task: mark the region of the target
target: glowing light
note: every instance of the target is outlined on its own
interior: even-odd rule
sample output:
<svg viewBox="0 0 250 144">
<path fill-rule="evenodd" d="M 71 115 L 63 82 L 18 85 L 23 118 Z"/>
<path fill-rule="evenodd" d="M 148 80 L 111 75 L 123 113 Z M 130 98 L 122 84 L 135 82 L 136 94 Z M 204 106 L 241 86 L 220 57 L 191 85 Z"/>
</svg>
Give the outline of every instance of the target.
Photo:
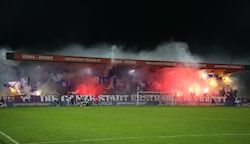
<svg viewBox="0 0 250 144">
<path fill-rule="evenodd" d="M 12 93 L 16 93 L 16 90 L 14 88 L 10 87 L 9 88 L 10 92 Z"/>
<path fill-rule="evenodd" d="M 191 94 L 193 94 L 197 96 L 200 94 L 200 87 L 197 85 L 193 85 L 189 90 Z"/>
<path fill-rule="evenodd" d="M 15 95 L 19 93 L 18 92 L 17 89 L 10 87 L 8 88 L 11 94 L 11 95 Z"/>
<path fill-rule="evenodd" d="M 199 92 L 200 89 L 198 88 L 200 87 L 196 87 L 196 92 Z"/>
<path fill-rule="evenodd" d="M 201 78 L 206 79 L 207 77 L 207 72 L 206 74 L 203 70 L 201 73 Z"/>
<path fill-rule="evenodd" d="M 133 69 L 131 70 L 129 70 L 128 73 L 130 74 L 134 74 L 135 70 Z"/>
<path fill-rule="evenodd" d="M 182 95 L 181 92 L 176 92 L 176 96 L 178 97 Z"/>
<path fill-rule="evenodd" d="M 41 95 L 42 91 L 38 90 L 36 92 L 35 90 L 35 95 Z"/>
<path fill-rule="evenodd" d="M 228 84 L 232 83 L 232 79 L 231 81 L 230 77 L 226 76 L 225 78 L 224 76 L 224 83 Z"/>
<path fill-rule="evenodd" d="M 189 90 L 192 94 L 194 92 L 193 88 L 190 88 Z"/>
<path fill-rule="evenodd" d="M 210 83 L 210 86 L 214 87 L 218 87 L 216 86 L 218 85 L 215 79 L 211 79 L 209 85 Z"/>
<path fill-rule="evenodd" d="M 206 87 L 203 91 L 204 93 L 208 93 L 209 89 L 207 88 Z"/>
</svg>

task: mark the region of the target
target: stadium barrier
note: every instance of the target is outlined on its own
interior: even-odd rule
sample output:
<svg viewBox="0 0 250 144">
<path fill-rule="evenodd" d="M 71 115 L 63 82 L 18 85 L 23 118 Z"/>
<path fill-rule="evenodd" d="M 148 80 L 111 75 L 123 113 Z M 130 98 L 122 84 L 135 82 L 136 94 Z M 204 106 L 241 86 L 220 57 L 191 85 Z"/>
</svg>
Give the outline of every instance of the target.
<svg viewBox="0 0 250 144">
<path fill-rule="evenodd" d="M 81 106 L 84 102 L 88 101 L 92 106 L 101 105 L 157 105 L 195 105 L 199 106 L 218 105 L 227 105 L 232 106 L 239 105 L 246 106 L 250 105 L 246 102 L 242 102 L 230 100 L 225 97 L 192 97 L 188 96 L 184 97 L 177 96 L 173 93 L 161 92 L 138 92 L 137 94 L 131 95 L 100 95 L 96 96 L 92 95 L 64 95 L 60 96 L 56 95 L 42 95 L 38 96 L 34 95 L 26 95 L 6 96 L 2 96 L 5 101 L 0 103 L 0 107 L 8 107 L 31 106 Z M 213 105 L 211 102 L 213 98 L 215 102 Z"/>
</svg>

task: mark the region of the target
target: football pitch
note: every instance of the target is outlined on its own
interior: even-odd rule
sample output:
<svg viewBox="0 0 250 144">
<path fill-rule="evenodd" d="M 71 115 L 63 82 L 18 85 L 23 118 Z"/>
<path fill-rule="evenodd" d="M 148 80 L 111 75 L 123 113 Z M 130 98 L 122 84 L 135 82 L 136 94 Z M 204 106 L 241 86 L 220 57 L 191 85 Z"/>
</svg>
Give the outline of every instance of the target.
<svg viewBox="0 0 250 144">
<path fill-rule="evenodd" d="M 189 143 L 196 144 L 249 144 L 250 140 L 250 107 L 218 107 L 180 106 L 92 106 L 88 108 L 80 107 L 26 107 L 0 108 L 1 119 L 0 117 L 0 143 L 5 144 L 77 144 L 81 143 L 96 144 L 157 144 L 185 144 Z"/>
</svg>

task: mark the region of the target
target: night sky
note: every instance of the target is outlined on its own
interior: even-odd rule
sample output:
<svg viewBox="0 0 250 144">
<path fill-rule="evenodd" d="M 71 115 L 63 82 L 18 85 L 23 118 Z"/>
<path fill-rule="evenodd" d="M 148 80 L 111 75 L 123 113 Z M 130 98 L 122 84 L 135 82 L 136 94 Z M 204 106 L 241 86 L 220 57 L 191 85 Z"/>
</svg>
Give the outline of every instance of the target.
<svg viewBox="0 0 250 144">
<path fill-rule="evenodd" d="M 188 61 L 192 60 L 219 63 L 231 63 L 250 64 L 249 50 L 250 32 L 250 1 L 246 0 L 237 1 L 219 0 L 221 1 L 209 0 L 202 1 L 188 0 L 184 1 L 178 0 L 171 1 L 119 0 L 2 0 L 0 3 L 0 52 L 5 49 L 9 50 L 33 53 L 40 53 L 45 51 L 49 54 L 60 54 L 65 55 L 64 50 L 67 49 L 67 55 L 77 54 L 83 56 L 90 56 L 84 51 L 79 52 L 79 49 L 75 49 L 69 45 L 77 45 L 93 50 L 88 52 L 95 57 L 110 57 L 112 46 L 122 46 L 122 55 L 116 53 L 115 57 L 120 58 L 157 59 L 163 60 L 184 61 Z M 250 96 L 250 92 L 248 86 L 250 82 L 249 72 L 237 74 L 242 89 Z M 109 50 L 106 50 L 105 44 L 109 45 Z M 8 74 L 3 67 L 2 73 Z M 98 44 L 103 45 L 94 50 Z M 4 74 L 1 78 L 3 82 L 5 77 Z M 189 45 L 186 50 L 185 44 Z M 178 44 L 173 46 L 172 43 Z M 12 75 L 7 77 L 13 77 Z"/>
<path fill-rule="evenodd" d="M 2 0 L 0 3 L 0 46 L 7 46 L 14 50 L 25 49 L 32 52 L 39 50 L 55 50 L 68 44 L 73 43 L 89 46 L 100 43 L 105 43 L 123 45 L 125 50 L 131 50 L 135 51 L 146 50 L 152 50 L 155 46 L 167 41 L 180 41 L 188 44 L 193 54 L 205 55 L 214 52 L 226 52 L 232 56 L 247 56 L 250 54 L 249 49 L 250 17 L 250 1 L 177 1 L 155 1 L 105 0 L 93 0 L 89 1 L 81 0 L 55 0 L 51 1 L 47 0 Z"/>
</svg>

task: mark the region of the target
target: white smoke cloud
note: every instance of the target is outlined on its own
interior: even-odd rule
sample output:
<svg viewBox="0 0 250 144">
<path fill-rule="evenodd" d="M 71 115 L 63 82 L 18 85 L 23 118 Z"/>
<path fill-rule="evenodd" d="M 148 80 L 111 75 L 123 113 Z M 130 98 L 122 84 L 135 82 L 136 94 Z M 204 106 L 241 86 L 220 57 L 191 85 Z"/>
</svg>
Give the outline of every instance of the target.
<svg viewBox="0 0 250 144">
<path fill-rule="evenodd" d="M 125 47 L 121 46 L 104 44 L 95 45 L 91 47 L 85 47 L 81 45 L 73 44 L 67 46 L 61 50 L 55 52 L 54 54 L 60 55 L 81 56 L 97 57 L 106 58 L 116 58 L 131 59 L 152 60 L 157 60 L 176 61 L 197 62 L 201 61 L 201 58 L 197 55 L 193 55 L 191 54 L 187 43 L 183 42 L 168 42 L 160 45 L 156 47 L 151 51 L 146 51 L 142 50 L 137 53 L 130 51 L 123 52 L 123 48 Z"/>
<path fill-rule="evenodd" d="M 8 91 L 5 87 L 4 89 L 3 83 L 4 84 L 10 81 L 13 81 L 13 76 L 15 75 L 16 71 L 17 70 L 15 70 L 19 63 L 20 62 L 6 60 L 6 52 L 9 51 L 7 52 L 12 51 L 8 49 L 10 48 L 1 48 L 0 46 L 0 74 L 1 72 L 0 77 L 0 95 L 3 94 L 1 95 L 8 93 Z"/>
</svg>

